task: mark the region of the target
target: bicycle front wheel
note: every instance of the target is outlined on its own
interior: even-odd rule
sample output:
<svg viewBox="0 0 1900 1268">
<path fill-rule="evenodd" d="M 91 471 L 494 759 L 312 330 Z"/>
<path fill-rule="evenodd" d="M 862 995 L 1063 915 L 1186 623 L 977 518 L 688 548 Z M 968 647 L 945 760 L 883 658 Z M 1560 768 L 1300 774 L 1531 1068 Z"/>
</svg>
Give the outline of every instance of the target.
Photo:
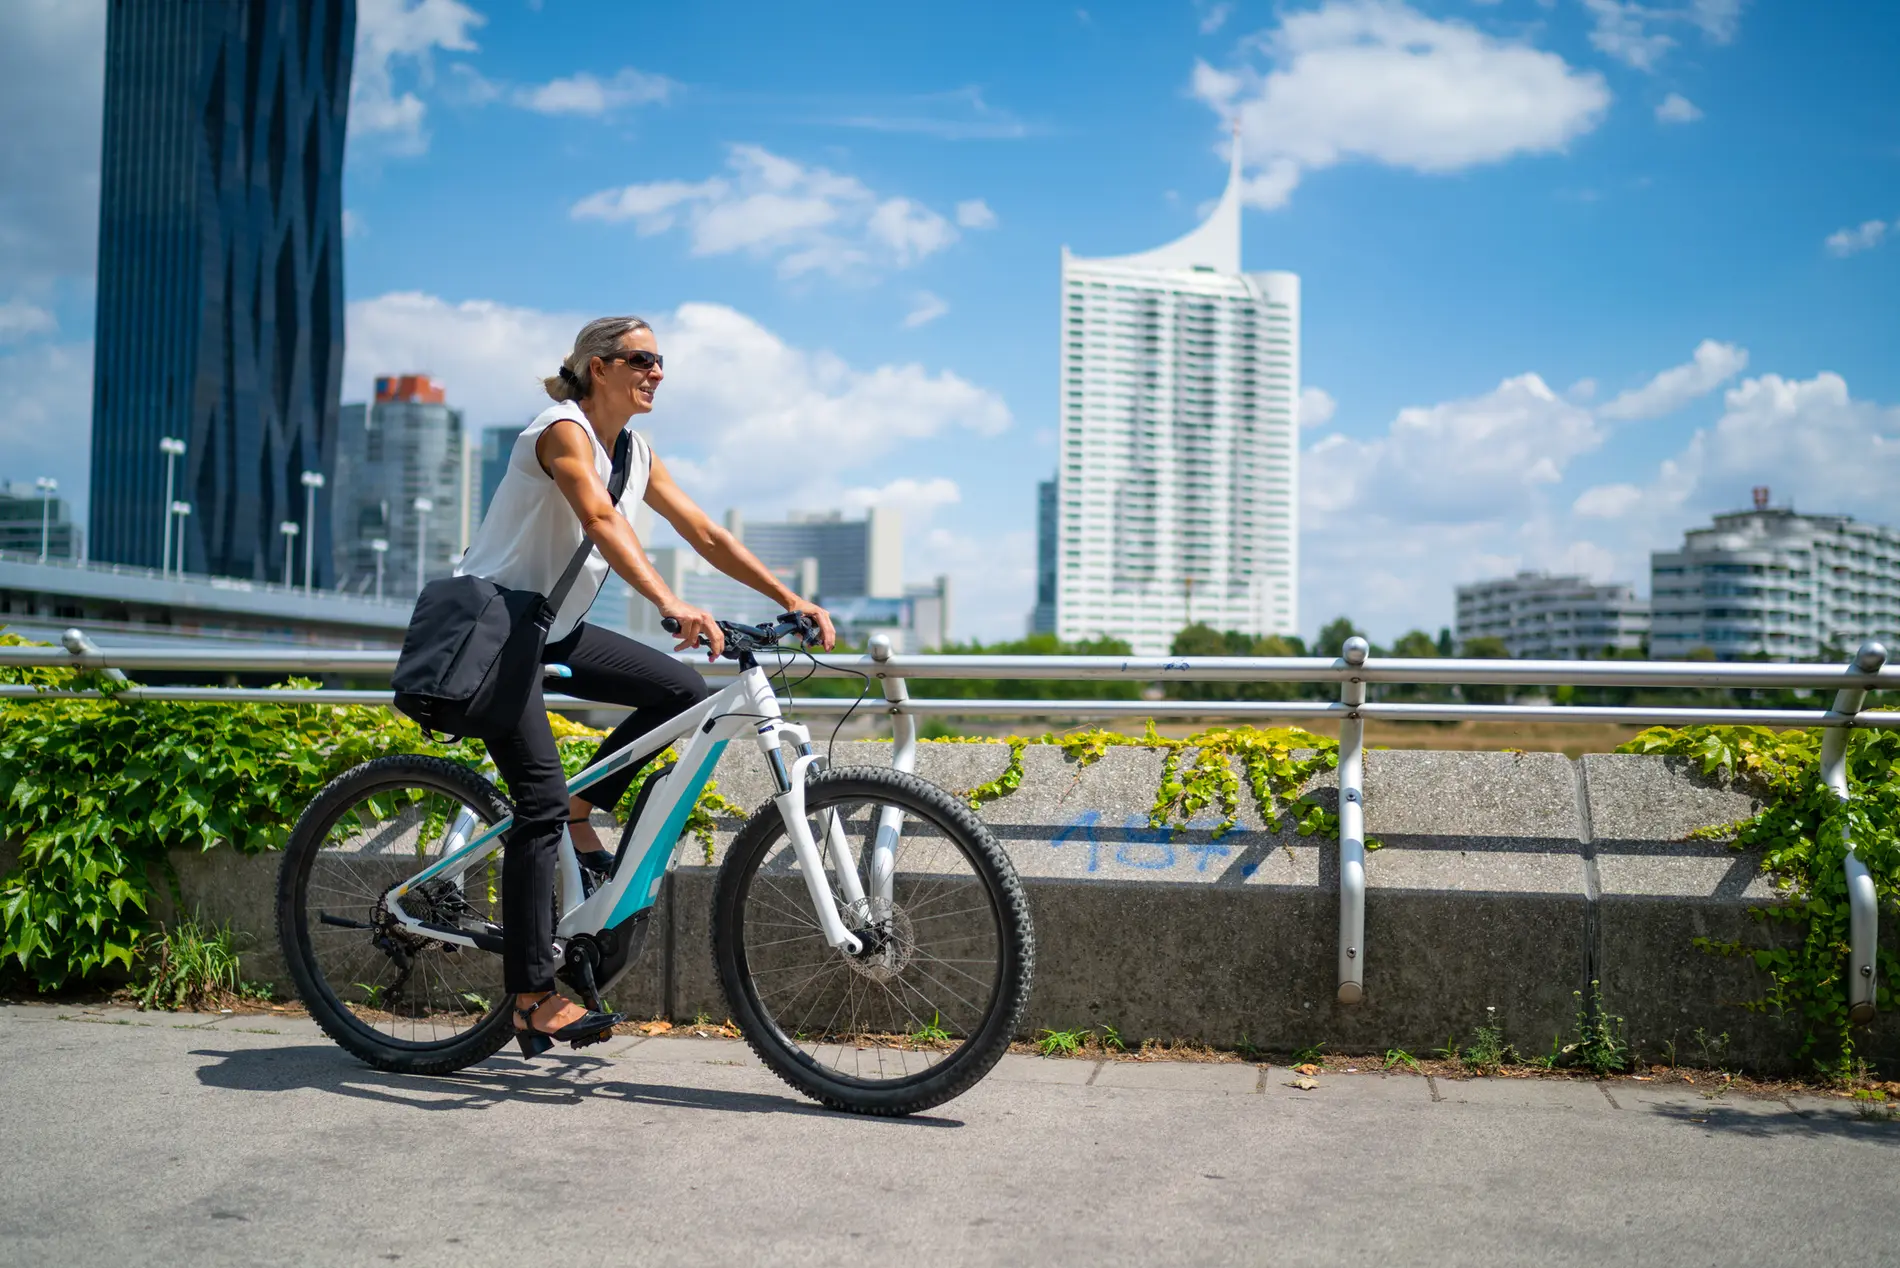
<svg viewBox="0 0 1900 1268">
<path fill-rule="evenodd" d="M 488 780 L 459 763 L 417 755 L 399 755 L 366 762 L 333 780 L 308 806 L 292 833 L 280 869 L 277 916 L 280 944 L 299 994 L 322 1029 L 343 1048 L 378 1068 L 412 1074 L 443 1074 L 483 1061 L 505 1044 L 512 1034 L 499 954 L 415 934 L 393 918 L 387 891 L 510 814 L 509 804 Z M 397 900 L 408 917 L 473 935 L 499 936 L 501 860 L 499 850 L 459 876 L 425 881 Z M 454 836 L 455 825 L 476 825 L 468 838 Z"/>
<path fill-rule="evenodd" d="M 1026 1003 L 1033 969 L 1034 942 L 1027 902 L 1012 865 L 980 819 L 947 792 L 913 775 L 880 768 L 840 768 L 811 777 L 806 786 L 806 818 L 821 848 L 835 821 L 850 846 L 862 899 L 854 903 L 828 852 L 825 878 L 847 926 L 865 945 L 856 956 L 829 947 L 818 925 L 805 880 L 776 807 L 769 803 L 751 818 L 730 848 L 717 884 L 711 921 L 717 970 L 735 1021 L 759 1058 L 791 1086 L 833 1108 L 890 1116 L 918 1112 L 961 1094 L 986 1074 L 1008 1047 Z M 886 899 L 873 877 L 879 833 L 889 836 L 901 816 Z"/>
</svg>

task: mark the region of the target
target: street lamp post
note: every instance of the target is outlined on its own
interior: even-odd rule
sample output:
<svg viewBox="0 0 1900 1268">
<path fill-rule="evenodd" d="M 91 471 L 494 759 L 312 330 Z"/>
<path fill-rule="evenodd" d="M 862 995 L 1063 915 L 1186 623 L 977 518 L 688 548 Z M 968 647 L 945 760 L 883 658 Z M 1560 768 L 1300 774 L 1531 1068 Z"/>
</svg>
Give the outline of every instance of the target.
<svg viewBox="0 0 1900 1268">
<path fill-rule="evenodd" d="M 47 562 L 49 553 L 50 511 L 52 496 L 59 486 L 57 480 L 50 477 L 37 477 L 34 485 L 42 493 L 42 538 L 38 561 L 43 564 Z"/>
<path fill-rule="evenodd" d="M 433 509 L 433 501 L 426 497 L 417 497 L 412 504 L 417 514 L 417 542 L 416 589 L 419 596 L 424 585 L 426 574 L 426 540 L 427 516 Z"/>
<path fill-rule="evenodd" d="M 176 569 L 178 577 L 182 582 L 185 572 L 186 539 L 184 521 L 192 512 L 191 504 L 184 501 L 175 501 L 170 504 L 170 513 L 178 518 L 179 524 Z"/>
<path fill-rule="evenodd" d="M 384 595 L 384 583 L 385 557 L 389 548 L 389 542 L 382 538 L 371 539 L 369 545 L 375 556 L 375 595 L 378 602 L 382 602 Z"/>
<path fill-rule="evenodd" d="M 314 525 L 316 490 L 324 486 L 325 480 L 321 473 L 307 470 L 301 473 L 301 482 L 306 490 L 306 512 L 304 528 L 305 547 L 304 556 L 304 587 L 307 595 L 312 592 L 315 536 Z"/>
<path fill-rule="evenodd" d="M 175 460 L 186 452 L 186 446 L 183 440 L 170 437 L 160 437 L 160 450 L 166 457 L 165 523 L 161 559 L 161 576 L 168 575 L 170 564 L 174 498 L 174 472 Z"/>
<path fill-rule="evenodd" d="M 279 530 L 284 538 L 285 559 L 284 568 L 284 583 L 288 589 L 293 585 L 294 543 L 300 529 L 296 521 L 280 521 Z"/>
</svg>

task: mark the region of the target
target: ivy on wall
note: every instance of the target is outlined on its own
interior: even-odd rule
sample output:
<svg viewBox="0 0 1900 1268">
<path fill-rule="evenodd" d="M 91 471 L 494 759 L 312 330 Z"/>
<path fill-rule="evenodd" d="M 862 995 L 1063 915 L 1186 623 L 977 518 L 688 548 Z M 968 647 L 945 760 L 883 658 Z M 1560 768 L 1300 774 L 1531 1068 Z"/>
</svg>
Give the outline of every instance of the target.
<svg viewBox="0 0 1900 1268">
<path fill-rule="evenodd" d="M 1851 730 L 1848 739 L 1849 800 L 1843 802 L 1823 783 L 1819 769 L 1820 731 L 1778 731 L 1746 725 L 1679 728 L 1650 728 L 1618 748 L 1619 752 L 1688 757 L 1707 774 L 1738 781 L 1760 797 L 1765 807 L 1752 818 L 1698 836 L 1726 836 L 1737 850 L 1760 851 L 1762 869 L 1777 887 L 1783 902 L 1750 910 L 1762 924 L 1792 935 L 1765 939 L 1759 944 L 1697 938 L 1697 946 L 1712 954 L 1747 957 L 1764 974 L 1764 992 L 1747 1007 L 1794 1020 L 1800 1036 L 1797 1054 L 1838 1075 L 1852 1070 L 1856 1039 L 1848 1020 L 1849 916 L 1844 867 L 1848 839 L 1874 879 L 1882 926 L 1900 918 L 1900 730 Z M 1876 967 L 1876 1003 L 1883 1010 L 1891 1007 L 1900 984 L 1900 957 L 1881 949 Z"/>
<path fill-rule="evenodd" d="M 1315 775 L 1338 766 L 1338 742 L 1299 728 L 1211 728 L 1180 739 L 1160 736 L 1151 720 L 1140 737 L 1096 728 L 1034 737 L 1010 736 L 1001 741 L 1009 746 L 1009 760 L 1000 775 L 963 793 L 973 810 L 1014 792 L 1022 782 L 1025 750 L 1032 745 L 1057 746 L 1082 769 L 1094 764 L 1112 747 L 1137 747 L 1162 752 L 1163 764 L 1149 819 L 1151 827 L 1181 830 L 1210 810 L 1221 816 L 1211 834 L 1215 840 L 1234 828 L 1240 812 L 1240 766 L 1267 833 L 1278 831 L 1281 813 L 1293 814 L 1299 834 L 1337 833 L 1337 814 L 1301 792 Z M 993 743 L 987 737 L 933 742 Z"/>
<path fill-rule="evenodd" d="M 302 809 L 328 781 L 367 759 L 420 752 L 491 769 L 481 743 L 435 744 L 402 715 L 381 707 L 262 703 L 126 702 L 112 697 L 123 685 L 91 670 L 0 668 L 0 681 L 54 689 L 100 689 L 108 694 L 99 698 L 0 701 L 0 841 L 18 847 L 18 858 L 0 881 L 0 971 L 21 970 L 41 989 L 54 989 L 117 965 L 130 970 L 139 943 L 152 930 L 151 907 L 159 885 L 176 885 L 169 852 L 226 846 L 248 854 L 282 848 Z M 599 733 L 553 717 L 562 762 L 572 771 L 587 762 Z M 727 804 L 709 789 L 687 825 L 709 847 L 713 813 Z M 26 640 L 0 632 L 0 645 L 26 645 Z M 294 679 L 288 688 L 318 685 Z"/>
</svg>

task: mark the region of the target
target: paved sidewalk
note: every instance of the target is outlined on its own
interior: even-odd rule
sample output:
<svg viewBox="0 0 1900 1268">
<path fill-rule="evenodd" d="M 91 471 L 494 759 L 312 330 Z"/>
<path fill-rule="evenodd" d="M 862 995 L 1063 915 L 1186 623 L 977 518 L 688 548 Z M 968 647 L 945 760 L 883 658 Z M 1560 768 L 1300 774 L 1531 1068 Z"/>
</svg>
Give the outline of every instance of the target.
<svg viewBox="0 0 1900 1268">
<path fill-rule="evenodd" d="M 1706 1099 L 1691 1089 L 1615 1083 L 1328 1075 L 1304 1092 L 1281 1067 L 1006 1058 L 988 1081 L 930 1116 L 890 1122 L 824 1112 L 782 1086 L 737 1042 L 656 1037 L 530 1063 L 502 1056 L 452 1079 L 394 1077 L 361 1066 L 300 1019 L 195 1017 L 18 1006 L 0 1008 L 0 1134 L 7 1166 L 0 1192 L 0 1264 L 299 1264 L 1076 1263 L 1761 1265 L 1900 1262 L 1900 1123 L 1866 1121 L 1839 1100 Z"/>
</svg>

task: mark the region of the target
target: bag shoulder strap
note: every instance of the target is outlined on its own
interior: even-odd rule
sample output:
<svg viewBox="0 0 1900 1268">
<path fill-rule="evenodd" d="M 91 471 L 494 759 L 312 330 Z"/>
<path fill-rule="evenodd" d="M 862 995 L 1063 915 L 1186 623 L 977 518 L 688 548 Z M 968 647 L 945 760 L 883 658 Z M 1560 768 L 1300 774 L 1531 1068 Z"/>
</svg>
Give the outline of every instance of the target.
<svg viewBox="0 0 1900 1268">
<path fill-rule="evenodd" d="M 595 543 L 587 538 L 576 551 L 555 586 L 546 597 L 549 610 L 557 614 L 595 548 Z M 608 486 L 609 500 L 617 508 L 627 482 L 633 436 L 631 427 L 623 429 L 616 442 Z"/>
</svg>

